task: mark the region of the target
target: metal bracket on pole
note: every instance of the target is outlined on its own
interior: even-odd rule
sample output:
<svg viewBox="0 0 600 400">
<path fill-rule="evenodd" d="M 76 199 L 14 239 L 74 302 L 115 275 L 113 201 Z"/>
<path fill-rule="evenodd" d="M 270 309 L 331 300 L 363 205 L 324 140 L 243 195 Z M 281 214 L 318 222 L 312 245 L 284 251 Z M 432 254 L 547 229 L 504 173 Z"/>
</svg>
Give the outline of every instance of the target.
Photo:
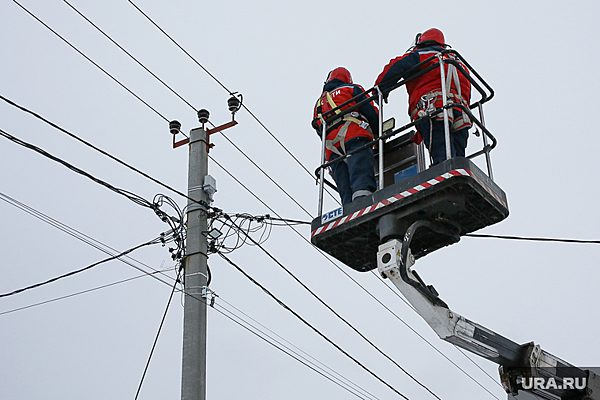
<svg viewBox="0 0 600 400">
<path fill-rule="evenodd" d="M 212 290 L 207 286 L 203 286 L 202 288 L 201 286 L 201 297 L 206 300 L 207 304 L 211 306 L 212 307 L 214 307 L 215 300 L 218 295 Z"/>
<path fill-rule="evenodd" d="M 206 130 L 206 132 L 209 136 L 213 134 L 217 133 L 237 125 L 237 121 L 233 120 L 229 122 L 215 127 L 211 129 Z"/>
<path fill-rule="evenodd" d="M 206 134 L 206 140 L 207 152 L 215 145 L 210 143 L 210 135 L 217 133 L 229 128 L 236 126 L 239 123 L 234 119 L 235 113 L 241 105 L 241 101 L 234 96 L 228 102 L 230 111 L 232 111 L 232 120 L 221 125 L 205 130 Z M 190 138 L 181 132 L 181 122 L 174 120 L 169 123 L 169 128 L 172 135 L 172 144 L 174 149 L 187 144 L 191 143 Z M 209 112 L 204 109 L 198 110 L 198 118 L 204 130 L 205 124 L 209 122 Z M 176 140 L 176 136 L 180 133 L 187 137 L 180 140 Z M 233 99 L 235 104 L 229 104 L 232 100 Z"/>
<path fill-rule="evenodd" d="M 177 148 L 181 146 L 189 143 L 189 138 L 187 138 L 177 141 L 175 139 L 175 135 L 173 135 L 173 149 Z"/>
</svg>

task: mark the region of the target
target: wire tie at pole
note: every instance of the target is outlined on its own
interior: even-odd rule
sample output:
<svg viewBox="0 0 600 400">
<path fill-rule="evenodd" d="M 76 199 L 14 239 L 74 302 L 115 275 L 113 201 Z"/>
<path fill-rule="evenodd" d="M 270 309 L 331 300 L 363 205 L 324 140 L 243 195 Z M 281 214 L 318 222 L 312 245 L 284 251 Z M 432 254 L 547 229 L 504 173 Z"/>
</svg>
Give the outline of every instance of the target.
<svg viewBox="0 0 600 400">
<path fill-rule="evenodd" d="M 209 305 L 214 308 L 215 298 L 219 296 L 212 290 L 207 286 L 203 286 L 202 289 L 201 293 L 201 297 L 206 300 L 209 300 Z"/>
</svg>

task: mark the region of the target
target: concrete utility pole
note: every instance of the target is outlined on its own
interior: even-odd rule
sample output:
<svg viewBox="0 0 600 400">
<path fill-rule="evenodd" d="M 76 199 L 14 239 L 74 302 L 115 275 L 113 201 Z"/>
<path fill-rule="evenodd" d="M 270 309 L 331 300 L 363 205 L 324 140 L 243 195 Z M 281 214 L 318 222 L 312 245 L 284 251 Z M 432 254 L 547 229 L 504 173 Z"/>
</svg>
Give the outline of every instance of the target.
<svg viewBox="0 0 600 400">
<path fill-rule="evenodd" d="M 206 400 L 206 359 L 207 301 L 212 306 L 214 293 L 207 287 L 208 275 L 208 242 L 210 235 L 208 231 L 208 218 L 209 206 L 216 191 L 216 182 L 208 173 L 208 152 L 211 146 L 209 139 L 211 135 L 237 125 L 234 116 L 242 104 L 242 94 L 233 93 L 227 102 L 233 120 L 208 130 L 203 129 L 209 121 L 209 112 L 205 109 L 198 110 L 198 118 L 203 127 L 191 130 L 189 138 L 176 141 L 176 136 L 180 133 L 181 123 L 175 120 L 169 123 L 169 129 L 173 137 L 173 149 L 189 143 L 188 196 L 186 251 L 184 264 L 185 290 L 182 367 L 182 383 L 181 396 L 182 400 Z"/>
<path fill-rule="evenodd" d="M 184 312 L 182 378 L 182 400 L 206 400 L 206 324 L 207 309 L 206 305 L 207 263 L 207 209 L 198 203 L 188 199 L 186 254 L 184 271 L 185 275 L 185 292 L 190 295 L 185 295 Z M 209 196 L 203 187 L 205 178 L 208 174 L 208 134 L 203 128 L 197 128 L 190 131 L 189 146 L 188 196 L 193 200 L 208 204 Z"/>
</svg>

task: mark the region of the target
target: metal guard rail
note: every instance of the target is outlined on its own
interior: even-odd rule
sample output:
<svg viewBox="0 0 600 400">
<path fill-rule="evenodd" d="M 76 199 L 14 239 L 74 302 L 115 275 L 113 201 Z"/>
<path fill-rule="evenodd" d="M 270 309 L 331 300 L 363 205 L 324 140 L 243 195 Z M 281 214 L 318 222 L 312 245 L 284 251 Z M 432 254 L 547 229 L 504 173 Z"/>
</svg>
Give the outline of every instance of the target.
<svg viewBox="0 0 600 400">
<path fill-rule="evenodd" d="M 353 154 L 372 146 L 381 140 L 385 140 L 411 128 L 415 126 L 417 122 L 427 118 L 434 117 L 443 112 L 444 108 L 449 109 L 456 108 L 460 108 L 468 115 L 472 122 L 476 124 L 483 134 L 490 138 L 492 144 L 487 145 L 482 149 L 467 156 L 466 157 L 470 159 L 477 157 L 495 148 L 497 144 L 497 140 L 493 134 L 480 122 L 466 106 L 456 103 L 450 103 L 443 107 L 439 108 L 434 112 L 429 115 L 424 116 L 403 126 L 389 132 L 349 152 L 342 156 L 327 162 L 315 169 L 314 173 L 318 182 L 320 170 L 330 167 L 333 164 L 341 161 Z M 337 187 L 326 179 L 325 180 L 325 184 L 337 191 Z"/>
</svg>

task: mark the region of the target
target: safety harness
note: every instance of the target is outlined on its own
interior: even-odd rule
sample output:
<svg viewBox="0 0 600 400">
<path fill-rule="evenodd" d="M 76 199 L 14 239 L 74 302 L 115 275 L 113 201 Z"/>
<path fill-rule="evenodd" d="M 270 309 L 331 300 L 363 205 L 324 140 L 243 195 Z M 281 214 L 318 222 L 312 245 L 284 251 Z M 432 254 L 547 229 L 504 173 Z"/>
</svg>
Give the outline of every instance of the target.
<svg viewBox="0 0 600 400">
<path fill-rule="evenodd" d="M 368 123 L 360 113 L 353 111 L 342 116 L 332 121 L 330 126 L 326 129 L 329 131 L 336 128 L 341 125 L 341 127 L 333 139 L 327 139 L 325 143 L 325 148 L 340 156 L 345 155 L 345 140 L 348 129 L 351 123 L 355 123 L 372 134 L 372 131 Z M 322 117 L 322 108 L 323 98 L 324 96 L 328 104 L 337 116 L 342 112 L 334 101 L 329 91 L 326 91 L 318 101 L 317 107 L 318 117 Z M 341 151 L 336 146 L 338 143 Z"/>
<path fill-rule="evenodd" d="M 468 107 L 468 104 L 463 97 L 461 91 L 461 87 L 457 67 L 452 64 L 448 64 L 448 69 L 445 84 L 447 99 L 452 102 L 461 104 Z M 415 109 L 411 111 L 411 118 L 415 120 L 424 116 L 432 114 L 436 110 L 435 103 L 443 101 L 443 95 L 441 91 L 432 91 L 422 96 Z M 461 109 L 461 115 L 455 119 L 453 112 L 448 114 L 451 130 L 455 131 L 472 126 L 472 124 L 467 114 Z M 438 114 L 435 118 L 439 120 L 443 118 L 443 114 Z M 457 93 L 450 92 L 454 83 Z"/>
</svg>

